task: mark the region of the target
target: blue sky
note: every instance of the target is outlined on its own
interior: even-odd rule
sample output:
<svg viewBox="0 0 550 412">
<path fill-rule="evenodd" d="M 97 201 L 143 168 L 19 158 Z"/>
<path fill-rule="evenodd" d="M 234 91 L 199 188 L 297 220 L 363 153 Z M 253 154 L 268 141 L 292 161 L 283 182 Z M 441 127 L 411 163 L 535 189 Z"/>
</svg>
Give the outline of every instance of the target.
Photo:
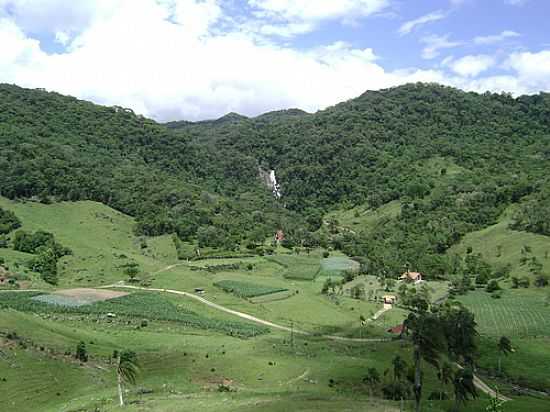
<svg viewBox="0 0 550 412">
<path fill-rule="evenodd" d="M 550 90 L 550 32 L 547 21 L 550 11 L 550 1 L 543 0 L 140 0 L 0 0 L 0 81 L 28 87 L 41 87 L 108 105 L 120 105 L 162 121 L 180 119 L 196 120 L 217 117 L 231 111 L 251 115 L 294 106 L 313 112 L 365 92 L 415 81 L 437 82 L 473 91 L 507 92 L 517 95 Z"/>
</svg>

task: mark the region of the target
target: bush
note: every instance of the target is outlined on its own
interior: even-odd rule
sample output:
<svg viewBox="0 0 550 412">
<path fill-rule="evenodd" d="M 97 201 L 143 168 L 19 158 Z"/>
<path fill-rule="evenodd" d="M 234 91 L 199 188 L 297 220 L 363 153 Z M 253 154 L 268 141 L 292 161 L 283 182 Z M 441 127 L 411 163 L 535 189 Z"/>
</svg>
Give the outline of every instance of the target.
<svg viewBox="0 0 550 412">
<path fill-rule="evenodd" d="M 76 359 L 82 362 L 87 362 L 88 360 L 88 356 L 85 342 L 81 341 L 80 341 L 77 346 L 75 356 Z"/>
<path fill-rule="evenodd" d="M 500 285 L 499 285 L 498 281 L 494 280 L 489 281 L 489 282 L 485 288 L 488 293 L 492 293 L 501 289 Z"/>
<path fill-rule="evenodd" d="M 330 256 L 330 252 L 328 251 L 324 251 L 323 254 L 323 258 L 328 258 Z"/>
</svg>

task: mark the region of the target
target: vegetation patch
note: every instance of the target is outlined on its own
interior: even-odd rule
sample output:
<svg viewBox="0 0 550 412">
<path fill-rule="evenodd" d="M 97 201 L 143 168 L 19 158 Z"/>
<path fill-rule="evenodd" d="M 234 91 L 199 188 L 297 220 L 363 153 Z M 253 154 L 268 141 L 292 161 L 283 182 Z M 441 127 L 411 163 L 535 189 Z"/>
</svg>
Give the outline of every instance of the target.
<svg viewBox="0 0 550 412">
<path fill-rule="evenodd" d="M 270 256 L 265 258 L 280 265 L 287 269 L 284 274 L 284 278 L 303 280 L 311 280 L 315 279 L 319 272 L 320 268 L 320 262 L 318 257 L 309 256 L 276 255 L 278 256 Z"/>
<path fill-rule="evenodd" d="M 347 271 L 358 272 L 360 267 L 359 263 L 346 257 L 330 257 L 321 260 L 319 276 L 341 276 Z"/>
<path fill-rule="evenodd" d="M 121 297 L 129 294 L 124 292 L 106 290 L 92 289 L 79 288 L 77 289 L 71 289 L 59 291 L 48 295 L 40 295 L 34 297 L 31 299 L 45 303 L 63 306 L 79 306 L 88 305 L 93 303 Z"/>
<path fill-rule="evenodd" d="M 532 290 L 507 290 L 497 299 L 492 298 L 490 294 L 482 291 L 471 292 L 464 296 L 460 297 L 460 301 L 474 313 L 481 334 L 493 336 L 550 336 L 550 306 L 546 306 L 543 292 Z"/>
<path fill-rule="evenodd" d="M 174 322 L 190 327 L 216 331 L 242 337 L 252 337 L 270 332 L 268 328 L 244 322 L 222 320 L 204 316 L 178 306 L 160 295 L 146 292 L 140 292 L 104 301 L 96 302 L 88 305 L 74 306 L 47 303 L 33 298 L 40 296 L 49 297 L 53 295 L 44 295 L 39 292 L 3 292 L 0 302 L 0 309 L 10 308 L 24 312 L 39 313 L 51 313 L 71 315 L 87 315 L 91 318 L 102 317 L 112 313 L 117 317 L 125 317 Z M 53 298 L 42 298 L 47 300 Z"/>
<path fill-rule="evenodd" d="M 288 291 L 284 288 L 279 288 L 252 283 L 240 281 L 228 280 L 223 280 L 218 282 L 214 283 L 215 286 L 219 287 L 225 291 L 233 294 L 239 297 L 250 298 L 273 294 L 275 293 Z"/>
</svg>

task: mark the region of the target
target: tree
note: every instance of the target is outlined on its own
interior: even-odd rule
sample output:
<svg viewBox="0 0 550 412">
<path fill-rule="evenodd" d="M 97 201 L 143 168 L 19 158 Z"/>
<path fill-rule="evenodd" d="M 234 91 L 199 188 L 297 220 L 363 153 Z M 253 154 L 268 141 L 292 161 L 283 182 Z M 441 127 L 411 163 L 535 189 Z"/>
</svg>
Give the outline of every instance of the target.
<svg viewBox="0 0 550 412">
<path fill-rule="evenodd" d="M 534 282 L 535 286 L 540 288 L 548 286 L 549 282 L 549 276 L 541 273 L 537 275 Z"/>
<path fill-rule="evenodd" d="M 499 340 L 497 344 L 498 352 L 499 350 L 498 365 L 498 371 L 500 375 L 501 373 L 501 355 L 508 356 L 508 354 L 515 352 L 514 351 L 510 339 L 505 336 L 502 336 Z"/>
<path fill-rule="evenodd" d="M 126 350 L 118 352 L 117 367 L 117 382 L 120 406 L 124 405 L 123 391 L 124 385 L 128 384 L 135 385 L 136 379 L 139 369 L 138 363 L 137 356 L 135 352 Z"/>
<path fill-rule="evenodd" d="M 495 279 L 491 279 L 493 280 L 490 280 L 486 287 L 486 291 L 489 293 L 491 293 L 500 290 L 501 288 L 497 280 Z"/>
<path fill-rule="evenodd" d="M 458 412 L 460 405 L 465 403 L 470 397 L 477 398 L 477 393 L 474 382 L 474 376 L 472 370 L 468 368 L 464 369 L 460 369 L 456 372 L 454 377 L 453 382 L 455 397 L 455 401 L 454 410 Z"/>
<path fill-rule="evenodd" d="M 429 303 L 420 297 L 416 296 L 411 299 L 410 306 L 412 311 L 404 322 L 406 329 L 412 332 L 411 337 L 413 345 L 414 375 L 414 379 L 415 411 L 420 412 L 421 408 L 422 390 L 422 361 L 425 361 L 438 369 L 439 364 L 440 352 L 446 348 L 446 342 L 442 323 L 437 315 L 429 311 Z"/>
<path fill-rule="evenodd" d="M 77 345 L 76 349 L 75 358 L 80 361 L 83 362 L 87 362 L 88 360 L 88 356 L 85 342 L 81 341 Z"/>
<path fill-rule="evenodd" d="M 372 367 L 367 370 L 367 375 L 363 378 L 363 382 L 365 382 L 369 387 L 369 396 L 372 397 L 372 394 L 377 385 L 380 383 L 381 379 L 380 375 L 377 369 Z"/>
<path fill-rule="evenodd" d="M 396 355 L 392 360 L 392 364 L 393 378 L 394 382 L 397 381 L 402 381 L 405 376 L 406 376 L 407 368 L 407 364 L 403 358 L 402 358 L 398 355 Z"/>
<path fill-rule="evenodd" d="M 402 388 L 405 384 L 404 379 L 407 375 L 408 366 L 406 362 L 398 354 L 392 359 L 393 373 L 393 382 L 395 386 Z M 400 409 L 403 410 L 403 399 L 404 391 L 399 389 L 399 398 L 401 405 Z"/>
<path fill-rule="evenodd" d="M 453 380 L 453 369 L 451 365 L 447 362 L 445 362 L 440 368 L 438 372 L 438 378 L 442 384 L 446 386 L 446 385 L 450 384 Z M 440 400 L 443 400 L 443 394 L 444 394 L 443 390 L 440 390 Z"/>
</svg>

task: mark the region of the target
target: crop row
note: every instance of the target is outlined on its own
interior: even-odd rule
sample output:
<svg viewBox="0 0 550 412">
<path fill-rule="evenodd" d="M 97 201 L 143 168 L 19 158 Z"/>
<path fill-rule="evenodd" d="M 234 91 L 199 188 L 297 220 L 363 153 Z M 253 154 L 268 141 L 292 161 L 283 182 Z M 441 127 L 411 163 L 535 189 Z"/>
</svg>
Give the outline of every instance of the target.
<svg viewBox="0 0 550 412">
<path fill-rule="evenodd" d="M 461 299 L 466 306 L 473 311 L 481 333 L 497 336 L 507 335 L 512 336 L 550 336 L 550 308 L 544 306 L 536 296 L 523 296 L 507 290 L 501 299 L 494 299 L 484 292 L 474 292 Z"/>
<path fill-rule="evenodd" d="M 279 292 L 287 291 L 288 289 L 283 288 L 279 288 L 246 282 L 241 281 L 227 280 L 223 280 L 213 284 L 227 292 L 232 293 L 237 296 L 245 298 L 249 298 L 267 295 Z"/>
<path fill-rule="evenodd" d="M 24 312 L 93 315 L 99 316 L 113 313 L 117 316 L 174 322 L 195 328 L 216 331 L 242 337 L 252 337 L 270 332 L 268 328 L 250 323 L 238 321 L 232 321 L 210 318 L 182 308 L 178 307 L 168 300 L 157 294 L 142 292 L 78 307 L 44 303 L 31 298 L 41 294 L 34 292 L 25 293 L 21 292 L 3 292 L 0 301 L 0 309 L 9 308 Z"/>
</svg>

